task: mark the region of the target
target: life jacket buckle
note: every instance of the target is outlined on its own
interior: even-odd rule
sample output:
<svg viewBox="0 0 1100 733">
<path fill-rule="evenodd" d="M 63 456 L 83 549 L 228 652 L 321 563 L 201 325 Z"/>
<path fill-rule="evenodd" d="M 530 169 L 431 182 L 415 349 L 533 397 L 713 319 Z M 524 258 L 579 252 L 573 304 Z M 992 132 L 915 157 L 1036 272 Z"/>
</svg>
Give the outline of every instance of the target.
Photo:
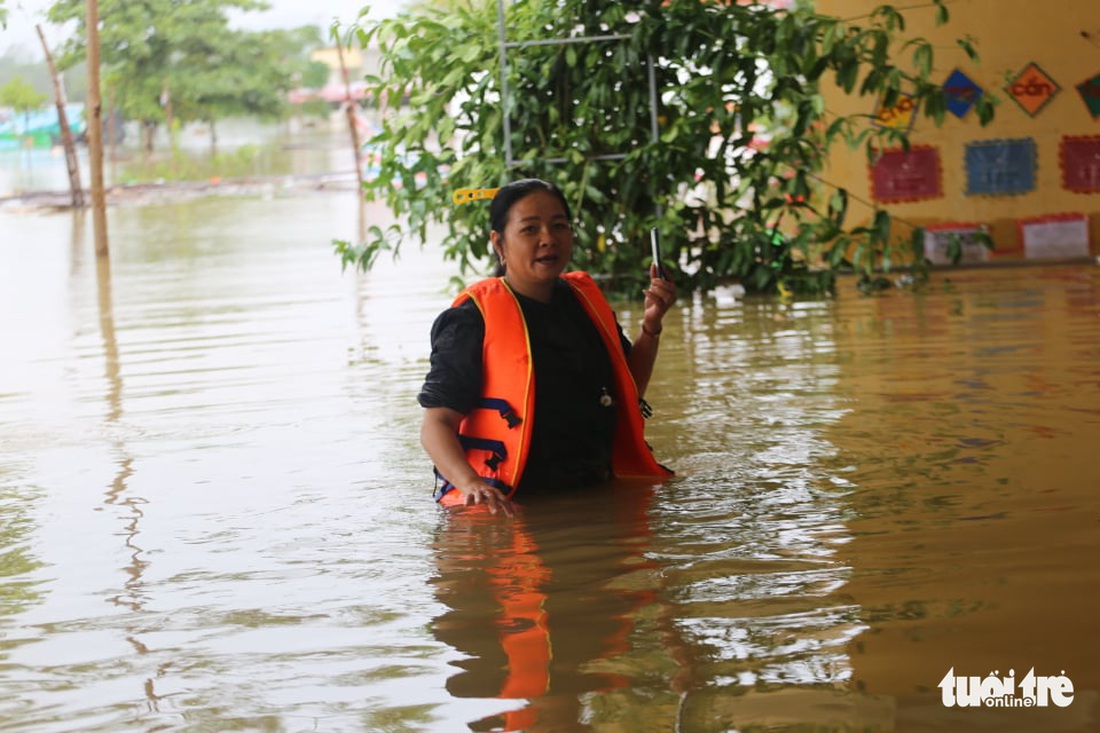
<svg viewBox="0 0 1100 733">
<path fill-rule="evenodd" d="M 510 430 L 518 426 L 522 421 L 514 412 L 510 406 L 507 410 L 500 413 L 502 417 L 506 422 Z"/>
</svg>

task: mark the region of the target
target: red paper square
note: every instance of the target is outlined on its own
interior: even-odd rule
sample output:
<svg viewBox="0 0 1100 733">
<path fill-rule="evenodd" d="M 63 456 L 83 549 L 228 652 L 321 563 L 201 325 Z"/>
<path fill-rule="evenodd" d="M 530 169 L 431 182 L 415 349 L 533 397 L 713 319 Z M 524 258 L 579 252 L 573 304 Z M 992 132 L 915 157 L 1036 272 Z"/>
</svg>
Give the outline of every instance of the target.
<svg viewBox="0 0 1100 733">
<path fill-rule="evenodd" d="M 932 146 L 912 146 L 908 152 L 901 148 L 888 149 L 881 152 L 879 157 L 870 169 L 872 195 L 875 200 L 884 203 L 912 202 L 943 197 L 941 162 L 939 148 Z"/>
<path fill-rule="evenodd" d="M 1062 185 L 1066 190 L 1078 193 L 1100 193 L 1100 136 L 1066 136 L 1062 138 L 1060 149 L 1060 162 L 1062 173 Z"/>
</svg>

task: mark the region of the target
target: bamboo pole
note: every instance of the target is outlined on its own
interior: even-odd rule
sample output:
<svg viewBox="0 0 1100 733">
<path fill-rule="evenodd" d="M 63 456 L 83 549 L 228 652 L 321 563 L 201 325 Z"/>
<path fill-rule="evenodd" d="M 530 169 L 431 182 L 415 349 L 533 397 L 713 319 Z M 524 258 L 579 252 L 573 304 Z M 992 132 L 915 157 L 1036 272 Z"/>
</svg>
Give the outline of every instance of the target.
<svg viewBox="0 0 1100 733">
<path fill-rule="evenodd" d="M 64 90 L 51 53 L 40 24 L 35 27 L 43 49 L 53 87 L 62 143 L 65 154 L 70 184 L 71 204 L 74 208 L 82 208 L 84 204 L 84 194 L 80 179 L 79 167 L 74 140 L 67 116 Z"/>
<path fill-rule="evenodd" d="M 90 188 L 93 216 L 93 224 L 96 257 L 107 257 L 109 253 L 103 168 L 103 146 L 102 107 L 100 81 L 100 53 L 98 28 L 99 24 L 98 0 L 85 0 L 85 21 L 87 38 L 88 96 L 87 111 L 89 162 L 91 184 Z"/>
</svg>

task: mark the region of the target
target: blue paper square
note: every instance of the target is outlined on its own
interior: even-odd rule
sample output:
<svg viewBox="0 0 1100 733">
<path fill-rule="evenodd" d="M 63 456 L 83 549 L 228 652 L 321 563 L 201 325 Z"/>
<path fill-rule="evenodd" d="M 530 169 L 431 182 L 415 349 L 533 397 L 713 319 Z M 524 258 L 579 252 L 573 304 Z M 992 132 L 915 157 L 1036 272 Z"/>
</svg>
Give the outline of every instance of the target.
<svg viewBox="0 0 1100 733">
<path fill-rule="evenodd" d="M 1029 138 L 984 141 L 968 144 L 966 148 L 967 195 L 1015 195 L 1027 193 L 1035 189 L 1037 152 L 1034 140 Z"/>
<path fill-rule="evenodd" d="M 947 99 L 947 110 L 961 119 L 970 111 L 981 97 L 984 91 L 981 87 L 960 70 L 955 69 L 943 83 L 944 92 Z"/>
</svg>

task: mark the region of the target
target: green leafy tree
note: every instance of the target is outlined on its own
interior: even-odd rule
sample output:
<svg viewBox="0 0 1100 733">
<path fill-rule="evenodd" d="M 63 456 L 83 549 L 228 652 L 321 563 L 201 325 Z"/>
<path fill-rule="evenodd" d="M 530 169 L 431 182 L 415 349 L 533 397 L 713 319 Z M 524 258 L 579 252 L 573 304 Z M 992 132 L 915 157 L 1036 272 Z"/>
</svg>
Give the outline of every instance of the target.
<svg viewBox="0 0 1100 733">
<path fill-rule="evenodd" d="M 42 108 L 49 99 L 48 95 L 40 92 L 19 76 L 12 79 L 0 88 L 0 106 L 10 107 L 17 113 L 21 113 L 25 115 Z"/>
<path fill-rule="evenodd" d="M 245 33 L 224 28 L 198 38 L 193 38 L 181 48 L 177 66 L 182 73 L 176 73 L 172 96 L 177 99 L 176 112 L 182 119 L 204 121 L 210 126 L 212 147 L 217 145 L 216 124 L 219 119 L 237 116 L 246 116 L 264 119 L 279 119 L 290 113 L 286 94 L 293 86 L 295 67 L 287 61 L 288 49 L 296 48 L 294 33 L 283 31 Z"/>
<path fill-rule="evenodd" d="M 874 150 L 907 142 L 902 131 L 868 125 L 867 115 L 836 117 L 825 108 L 822 85 L 833 82 L 848 93 L 879 97 L 888 105 L 911 93 L 927 117 L 942 122 L 947 104 L 941 88 L 930 81 L 934 49 L 924 38 L 898 42 L 905 18 L 890 5 L 855 23 L 823 15 L 802 4 L 786 11 L 766 4 L 706 1 L 522 0 L 507 4 L 507 38 L 514 43 L 597 36 L 617 38 L 583 43 L 558 43 L 512 48 L 507 55 L 507 95 L 503 94 L 496 0 L 478 0 L 441 9 L 428 4 L 355 32 L 362 47 L 377 41 L 383 58 L 381 77 L 369 80 L 380 99 L 408 99 L 408 105 L 385 118 L 383 132 L 369 143 L 382 151 L 381 174 L 364 185 L 367 199 L 385 201 L 403 224 L 372 229 L 366 242 L 335 244 L 345 266 L 369 267 L 380 251 L 399 248 L 411 236 L 425 242 L 428 225 L 445 223 L 444 250 L 468 272 L 482 267 L 488 255 L 487 206 L 451 204 L 456 189 L 491 187 L 521 176 L 538 176 L 559 183 L 573 205 L 578 234 L 574 263 L 632 292 L 644 277 L 649 228 L 658 227 L 665 235 L 667 260 L 682 287 L 706 290 L 733 277 L 754 291 L 829 289 L 837 269 L 888 267 L 900 248 L 887 211 L 878 211 L 868 226 L 847 225 L 847 191 L 822 185 L 820 175 L 830 146 L 841 142 Z M 513 165 L 505 162 L 505 114 L 510 124 Z M 650 73 L 659 99 L 656 121 L 650 115 Z M 945 0 L 932 1 L 941 22 L 948 20 Z M 987 121 L 992 107 L 985 101 L 978 112 Z M 959 43 L 973 59 L 974 47 L 965 39 Z"/>
<path fill-rule="evenodd" d="M 288 62 L 300 49 L 285 45 L 303 37 L 289 32 L 245 33 L 230 29 L 226 13 L 230 9 L 249 11 L 266 9 L 269 5 L 261 0 L 146 0 L 138 4 L 129 0 L 100 0 L 100 41 L 105 83 L 112 91 L 116 105 L 127 118 L 142 121 L 149 148 L 155 128 L 167 121 L 169 114 L 180 121 L 202 120 L 212 123 L 218 118 L 237 114 L 275 116 L 286 113 L 285 93 L 290 87 L 294 71 Z M 85 57 L 84 0 L 59 0 L 48 11 L 52 23 L 76 22 L 77 32 L 65 46 L 59 65 L 66 67 Z"/>
</svg>

